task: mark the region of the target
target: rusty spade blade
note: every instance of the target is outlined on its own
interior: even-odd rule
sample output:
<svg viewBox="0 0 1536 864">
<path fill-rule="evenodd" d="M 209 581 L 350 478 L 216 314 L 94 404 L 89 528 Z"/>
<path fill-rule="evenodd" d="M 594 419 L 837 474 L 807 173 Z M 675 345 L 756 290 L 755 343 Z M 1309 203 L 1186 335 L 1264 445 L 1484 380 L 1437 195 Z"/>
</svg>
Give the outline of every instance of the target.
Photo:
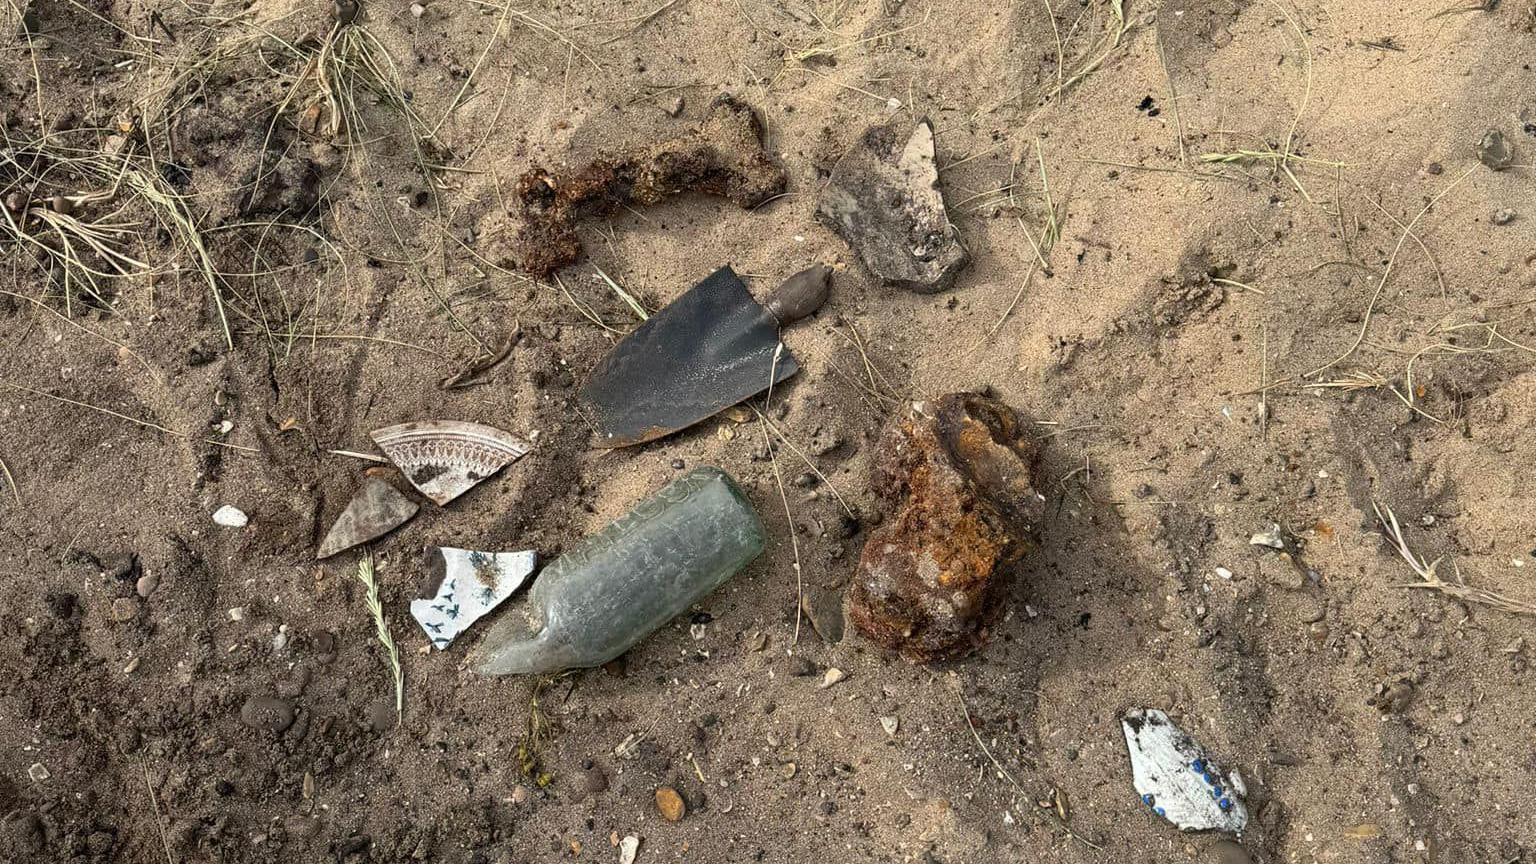
<svg viewBox="0 0 1536 864">
<path fill-rule="evenodd" d="M 796 374 L 799 366 L 786 347 L 780 352 L 779 321 L 751 295 L 729 265 L 708 276 L 626 336 L 598 363 L 581 394 L 594 413 L 598 447 L 615 448 L 646 442 L 686 428 L 767 389 L 771 381 L 776 384 Z"/>
</svg>

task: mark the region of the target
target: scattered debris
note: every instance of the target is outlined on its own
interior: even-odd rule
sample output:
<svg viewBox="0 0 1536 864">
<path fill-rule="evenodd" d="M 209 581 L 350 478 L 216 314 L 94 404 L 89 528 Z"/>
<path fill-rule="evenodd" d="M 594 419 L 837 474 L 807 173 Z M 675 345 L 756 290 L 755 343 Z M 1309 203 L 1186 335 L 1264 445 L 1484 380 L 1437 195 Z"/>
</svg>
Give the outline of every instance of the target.
<svg viewBox="0 0 1536 864">
<path fill-rule="evenodd" d="M 819 689 L 829 689 L 847 678 L 847 674 L 842 670 L 835 667 L 827 669 L 819 686 Z"/>
<path fill-rule="evenodd" d="M 889 425 L 876 452 L 872 483 L 875 493 L 893 504 L 894 513 L 869 534 L 849 596 L 849 618 L 866 637 L 917 662 L 964 654 L 984 641 L 983 626 L 998 617 L 1007 580 L 998 572 L 1018 560 L 1032 545 L 1030 537 L 1042 513 L 1042 499 L 1033 486 L 1039 448 L 1026 434 L 1026 424 L 1009 406 L 988 396 L 958 392 L 935 400 L 912 403 L 904 414 Z"/>
<path fill-rule="evenodd" d="M 634 864 L 637 856 L 641 841 L 639 837 L 632 835 L 627 835 L 619 842 L 619 855 L 618 864 Z"/>
<path fill-rule="evenodd" d="M 427 576 L 416 599 L 411 602 L 411 612 L 436 648 L 444 649 L 460 634 L 514 593 L 534 570 L 537 557 L 533 551 L 491 553 L 448 547 L 428 546 L 425 551 L 425 571 Z"/>
<path fill-rule="evenodd" d="M 1478 160 L 1486 166 L 1496 171 L 1504 170 L 1512 164 L 1514 157 L 1512 149 L 1502 132 L 1497 129 L 1488 129 L 1477 143 L 1475 150 Z"/>
<path fill-rule="evenodd" d="M 664 786 L 657 789 L 655 793 L 655 802 L 657 809 L 663 818 L 670 822 L 680 821 L 686 814 L 686 805 L 680 794 L 673 787 Z"/>
<path fill-rule="evenodd" d="M 325 559 L 355 546 L 383 536 L 415 516 L 419 509 L 418 505 L 406 497 L 385 481 L 376 477 L 369 477 L 337 519 L 323 540 L 316 555 L 316 559 Z"/>
<path fill-rule="evenodd" d="M 246 513 L 231 505 L 223 505 L 213 513 L 212 520 L 215 524 L 225 527 L 236 529 L 246 527 L 250 521 Z"/>
<path fill-rule="evenodd" d="M 780 341 L 776 319 L 754 299 L 730 266 L 718 269 L 640 325 L 613 348 L 599 363 L 581 391 L 586 403 L 592 407 L 600 448 L 622 447 L 650 441 L 695 424 L 794 375 L 800 366 Z"/>
<path fill-rule="evenodd" d="M 440 506 L 444 506 L 530 451 L 531 445 L 493 427 L 472 422 L 435 420 L 394 425 L 373 431 L 371 437 L 416 489 Z"/>
<path fill-rule="evenodd" d="M 752 208 L 785 191 L 786 175 L 762 147 L 763 125 L 750 107 L 726 93 L 714 99 L 709 117 L 696 131 L 647 147 L 596 160 L 575 173 L 554 175 L 539 167 L 527 172 L 517 182 L 517 196 L 525 222 L 517 233 L 513 251 L 520 269 L 542 279 L 580 256 L 581 244 L 575 225 L 580 219 L 606 216 L 629 204 L 649 206 L 684 191 L 697 191 L 726 197 L 742 208 Z"/>
<path fill-rule="evenodd" d="M 897 123 L 871 127 L 835 167 L 818 204 L 817 218 L 841 236 L 858 255 L 871 274 L 887 285 L 921 293 L 934 293 L 947 289 L 970 258 L 949 220 L 938 181 L 933 128 L 926 118 L 904 139 Z"/>
<path fill-rule="evenodd" d="M 1242 799 L 1227 776 L 1192 738 L 1170 720 L 1165 712 L 1155 709 L 1131 709 L 1121 720 L 1130 757 L 1134 787 L 1145 805 L 1183 830 L 1218 830 L 1241 832 L 1247 822 L 1247 811 Z"/>
<path fill-rule="evenodd" d="M 544 570 L 531 591 L 525 608 L 498 621 L 476 652 L 475 668 L 482 675 L 543 673 L 599 665 L 616 658 L 662 624 L 681 614 L 759 555 L 765 543 L 764 528 L 747 498 L 731 477 L 717 467 L 699 467 L 676 480 L 603 529 L 577 543 Z"/>
</svg>

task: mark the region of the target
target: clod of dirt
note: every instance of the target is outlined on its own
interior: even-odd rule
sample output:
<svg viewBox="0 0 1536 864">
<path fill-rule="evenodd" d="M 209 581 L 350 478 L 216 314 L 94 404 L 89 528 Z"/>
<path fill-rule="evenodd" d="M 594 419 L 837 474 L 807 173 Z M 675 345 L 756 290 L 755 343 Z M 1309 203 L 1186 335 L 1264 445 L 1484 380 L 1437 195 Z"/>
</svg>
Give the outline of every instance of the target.
<svg viewBox="0 0 1536 864">
<path fill-rule="evenodd" d="M 110 615 L 113 620 L 120 623 L 130 621 L 137 616 L 139 607 L 138 601 L 131 598 L 117 598 L 112 603 L 110 609 Z"/>
<path fill-rule="evenodd" d="M 1211 845 L 1209 856 L 1205 859 L 1214 864 L 1252 864 L 1253 859 L 1240 845 L 1233 841 L 1222 839 Z"/>
<path fill-rule="evenodd" d="M 273 696 L 252 696 L 247 698 L 240 710 L 240 717 L 243 723 L 252 728 L 265 730 L 275 733 L 280 733 L 288 729 L 295 721 L 295 710 L 291 703 Z"/>
<path fill-rule="evenodd" d="M 969 652 L 983 641 L 982 628 L 1000 614 L 1007 580 L 999 573 L 1020 559 L 1032 544 L 1030 538 L 1041 515 L 1042 499 L 1033 486 L 1039 451 L 1018 414 L 1001 401 L 974 393 L 958 393 L 915 403 L 885 431 L 875 456 L 873 491 L 894 505 L 894 514 L 869 534 L 849 596 L 849 618 L 865 637 L 912 660 L 925 662 Z"/>
<path fill-rule="evenodd" d="M 838 163 L 818 204 L 817 218 L 842 237 L 859 256 L 867 269 L 886 285 L 925 294 L 946 290 L 970 259 L 948 217 L 938 182 L 933 129 L 925 118 L 904 140 L 895 123 L 871 127 Z"/>
<path fill-rule="evenodd" d="M 1488 129 L 1476 145 L 1476 155 L 1480 162 L 1486 166 L 1496 171 L 1505 169 L 1513 163 L 1513 151 L 1501 131 L 1496 129 Z"/>
<path fill-rule="evenodd" d="M 627 204 L 650 205 L 687 190 L 726 197 L 742 208 L 751 208 L 784 191 L 787 180 L 784 172 L 762 147 L 763 125 L 750 107 L 726 93 L 715 98 L 708 119 L 689 134 L 609 157 L 598 158 L 576 173 L 556 175 L 536 166 L 518 180 L 517 193 L 525 220 L 514 242 L 513 253 L 521 270 L 542 278 L 578 258 L 582 249 L 575 225 L 580 219 L 606 216 Z"/>
<path fill-rule="evenodd" d="M 1375 693 L 1367 699 L 1367 704 L 1378 709 L 1382 714 L 1394 714 L 1403 712 L 1412 701 L 1414 696 L 1414 689 L 1412 683 L 1407 680 L 1398 680 L 1388 684 L 1379 684 Z"/>
<path fill-rule="evenodd" d="M 1509 224 L 1514 221 L 1517 215 L 1514 210 L 1507 208 L 1500 208 L 1494 212 L 1491 218 L 1492 224 L 1501 226 Z"/>
<path fill-rule="evenodd" d="M 655 801 L 657 809 L 663 818 L 671 822 L 680 821 L 686 814 L 686 806 L 680 794 L 673 788 L 664 786 L 657 789 L 655 793 Z"/>
</svg>

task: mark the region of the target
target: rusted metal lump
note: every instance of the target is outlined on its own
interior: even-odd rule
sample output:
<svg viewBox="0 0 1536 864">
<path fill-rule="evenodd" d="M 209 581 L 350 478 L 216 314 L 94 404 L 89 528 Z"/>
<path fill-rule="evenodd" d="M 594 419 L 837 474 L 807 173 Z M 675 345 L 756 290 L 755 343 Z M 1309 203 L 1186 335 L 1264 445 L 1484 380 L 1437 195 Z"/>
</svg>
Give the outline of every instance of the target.
<svg viewBox="0 0 1536 864">
<path fill-rule="evenodd" d="M 1025 433 L 1025 423 L 1013 409 L 997 399 L 973 393 L 957 393 L 913 404 L 888 427 L 876 451 L 872 489 L 895 507 L 886 520 L 868 536 L 849 595 L 848 617 L 865 637 L 914 661 L 928 661 L 968 653 L 984 641 L 983 629 L 1001 613 L 1008 569 L 1033 545 L 1032 537 L 1042 510 L 1042 499 L 1034 487 L 1039 448 Z"/>
</svg>

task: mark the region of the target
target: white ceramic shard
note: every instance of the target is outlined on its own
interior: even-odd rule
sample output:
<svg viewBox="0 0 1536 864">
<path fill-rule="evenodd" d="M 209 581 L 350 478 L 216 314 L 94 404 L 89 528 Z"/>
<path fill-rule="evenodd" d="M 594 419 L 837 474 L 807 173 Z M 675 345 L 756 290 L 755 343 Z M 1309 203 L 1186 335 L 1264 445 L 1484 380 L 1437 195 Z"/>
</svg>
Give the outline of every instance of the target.
<svg viewBox="0 0 1536 864">
<path fill-rule="evenodd" d="M 1134 787 L 1145 805 L 1183 830 L 1217 830 L 1241 832 L 1249 818 L 1245 806 L 1229 775 L 1213 763 L 1202 747 L 1170 720 L 1165 712 L 1155 709 L 1133 709 L 1124 715 L 1122 722 L 1131 762 Z"/>
<path fill-rule="evenodd" d="M 493 427 L 469 422 L 435 420 L 400 424 L 378 429 L 370 435 L 388 457 L 417 489 L 441 507 L 528 452 L 531 445 Z"/>
<path fill-rule="evenodd" d="M 514 593 L 533 571 L 537 559 L 533 551 L 491 553 L 448 547 L 433 547 L 426 548 L 425 562 L 427 577 L 417 599 L 412 600 L 411 612 L 436 648 L 444 649 L 460 634 Z"/>
</svg>

